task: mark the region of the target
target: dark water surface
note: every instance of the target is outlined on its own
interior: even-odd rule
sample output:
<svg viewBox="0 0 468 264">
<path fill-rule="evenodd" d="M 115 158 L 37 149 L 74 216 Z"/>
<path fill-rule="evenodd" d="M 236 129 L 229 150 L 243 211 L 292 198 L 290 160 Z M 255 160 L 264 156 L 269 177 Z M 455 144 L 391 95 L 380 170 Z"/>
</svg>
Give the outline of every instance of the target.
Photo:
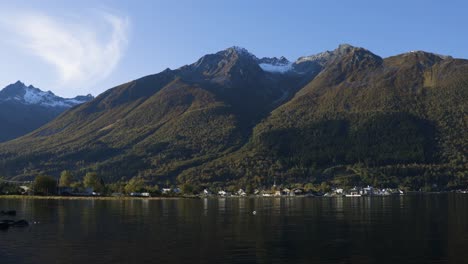
<svg viewBox="0 0 468 264">
<path fill-rule="evenodd" d="M 0 199 L 0 209 L 17 209 L 16 219 L 24 218 L 39 223 L 23 229 L 12 229 L 0 232 L 0 263 L 241 263 L 468 263 L 468 194 L 440 194 L 436 195 L 411 195 L 399 197 L 347 198 L 240 198 L 206 199 L 142 200 L 24 200 Z"/>
</svg>

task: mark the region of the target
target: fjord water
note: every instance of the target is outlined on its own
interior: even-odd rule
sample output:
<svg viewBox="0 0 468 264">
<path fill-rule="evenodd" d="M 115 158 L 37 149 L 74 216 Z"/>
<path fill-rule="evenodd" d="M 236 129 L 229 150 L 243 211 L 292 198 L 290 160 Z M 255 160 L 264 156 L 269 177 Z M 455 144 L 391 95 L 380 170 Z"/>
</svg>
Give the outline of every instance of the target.
<svg viewBox="0 0 468 264">
<path fill-rule="evenodd" d="M 24 218 L 38 223 L 22 229 L 17 228 L 0 232 L 0 263 L 468 263 L 468 194 L 434 194 L 430 195 L 410 195 L 398 197 L 322 198 L 233 198 L 136 200 L 62 200 L 0 199 L 0 209 L 18 209 L 17 219 Z"/>
</svg>

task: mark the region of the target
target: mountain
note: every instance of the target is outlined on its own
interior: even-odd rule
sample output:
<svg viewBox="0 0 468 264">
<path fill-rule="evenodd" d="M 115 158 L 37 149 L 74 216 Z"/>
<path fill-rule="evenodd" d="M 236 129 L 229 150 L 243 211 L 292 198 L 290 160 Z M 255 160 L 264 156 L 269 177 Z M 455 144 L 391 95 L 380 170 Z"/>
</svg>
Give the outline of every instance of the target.
<svg viewBox="0 0 468 264">
<path fill-rule="evenodd" d="M 375 185 L 404 186 L 415 189 L 424 186 L 459 186 L 467 182 L 467 138 L 468 61 L 420 51 L 382 58 L 365 49 L 344 44 L 334 50 L 300 58 L 292 63 L 285 58 L 259 58 L 242 48 L 234 47 L 204 56 L 194 63 L 175 69 L 144 77 L 110 89 L 90 102 L 73 108 L 46 125 L 23 137 L 0 145 L 0 170 L 5 176 L 28 179 L 42 171 L 57 176 L 61 170 L 70 169 L 81 175 L 88 171 L 95 171 L 108 181 L 141 176 L 156 182 L 186 182 L 226 186 L 269 185 L 276 181 L 282 183 L 307 182 L 319 184 L 323 181 L 350 185 L 362 182 Z"/>
<path fill-rule="evenodd" d="M 93 99 L 92 95 L 84 96 L 79 96 L 69 99 L 59 97 L 50 92 L 45 92 L 32 86 L 27 86 L 18 80 L 16 83 L 8 85 L 0 91 L 0 122 L 1 126 L 0 133 L 0 142 L 10 140 L 26 134 L 38 128 L 56 117 L 67 109 L 79 104 L 89 101 Z"/>
</svg>

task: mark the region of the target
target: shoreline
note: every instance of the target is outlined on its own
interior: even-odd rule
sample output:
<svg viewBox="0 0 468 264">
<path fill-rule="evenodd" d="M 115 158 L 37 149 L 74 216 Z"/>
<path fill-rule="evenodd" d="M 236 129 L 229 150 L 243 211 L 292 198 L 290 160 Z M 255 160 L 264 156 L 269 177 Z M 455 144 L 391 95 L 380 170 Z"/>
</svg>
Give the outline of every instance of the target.
<svg viewBox="0 0 468 264">
<path fill-rule="evenodd" d="M 0 195 L 0 199 L 12 199 L 35 200 L 158 200 L 173 199 L 177 199 L 184 198 L 182 199 L 193 198 L 197 198 L 195 197 L 139 197 L 123 197 L 101 196 L 48 196 L 28 195 Z"/>
<path fill-rule="evenodd" d="M 336 196 L 278 196 L 242 196 L 227 196 L 223 197 L 217 196 L 171 196 L 163 197 L 165 196 L 151 197 L 136 197 L 126 196 L 122 197 L 102 196 L 50 196 L 28 195 L 0 195 L 0 199 L 11 199 L 34 200 L 164 200 L 187 199 L 202 199 L 206 198 L 210 199 L 243 198 L 267 198 L 265 199 L 278 198 L 363 198 L 386 197 L 398 197 L 417 195 L 419 195 L 457 193 L 458 192 L 409 192 L 404 195 L 375 195 L 354 197 Z"/>
</svg>

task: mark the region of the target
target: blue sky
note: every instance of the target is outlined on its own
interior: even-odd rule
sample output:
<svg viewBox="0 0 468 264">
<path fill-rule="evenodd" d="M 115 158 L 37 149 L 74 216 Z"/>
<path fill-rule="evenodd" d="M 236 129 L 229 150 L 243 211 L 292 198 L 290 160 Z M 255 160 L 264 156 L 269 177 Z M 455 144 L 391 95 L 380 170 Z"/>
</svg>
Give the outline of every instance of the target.
<svg viewBox="0 0 468 264">
<path fill-rule="evenodd" d="M 0 50 L 0 88 L 18 79 L 45 90 L 51 90 L 61 96 L 72 96 L 90 93 L 96 95 L 116 85 L 150 74 L 159 72 L 168 67 L 173 69 L 193 62 L 205 54 L 214 52 L 236 45 L 244 47 L 259 57 L 268 56 L 284 56 L 291 60 L 335 48 L 342 42 L 367 48 L 378 55 L 385 57 L 413 50 L 424 50 L 461 58 L 468 58 L 468 15 L 468 4 L 463 1 L 400 0 L 384 1 L 367 0 L 339 1 L 335 0 L 319 1 L 265 1 L 261 0 L 215 1 L 194 0 L 190 1 L 89 1 L 85 0 L 77 1 L 2 1 L 0 5 Z"/>
</svg>

